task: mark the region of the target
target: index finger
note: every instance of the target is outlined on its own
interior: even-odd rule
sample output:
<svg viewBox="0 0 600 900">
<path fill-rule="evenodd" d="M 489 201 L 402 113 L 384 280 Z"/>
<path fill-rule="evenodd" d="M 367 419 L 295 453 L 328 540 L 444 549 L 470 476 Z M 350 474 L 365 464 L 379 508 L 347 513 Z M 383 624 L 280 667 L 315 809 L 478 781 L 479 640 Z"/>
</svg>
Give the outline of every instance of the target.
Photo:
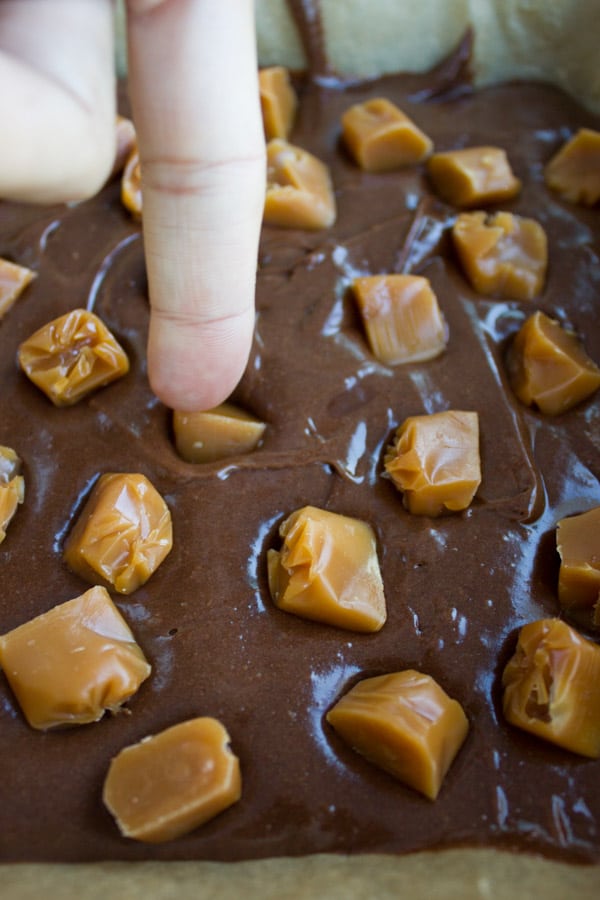
<svg viewBox="0 0 600 900">
<path fill-rule="evenodd" d="M 128 34 L 131 99 L 139 143 L 142 174 L 144 241 L 152 310 L 148 351 L 149 378 L 155 393 L 171 407 L 187 410 L 209 408 L 224 400 L 240 379 L 247 361 L 253 331 L 256 261 L 265 190 L 264 142 L 259 100 L 253 3 L 248 0 L 128 0 Z"/>
</svg>

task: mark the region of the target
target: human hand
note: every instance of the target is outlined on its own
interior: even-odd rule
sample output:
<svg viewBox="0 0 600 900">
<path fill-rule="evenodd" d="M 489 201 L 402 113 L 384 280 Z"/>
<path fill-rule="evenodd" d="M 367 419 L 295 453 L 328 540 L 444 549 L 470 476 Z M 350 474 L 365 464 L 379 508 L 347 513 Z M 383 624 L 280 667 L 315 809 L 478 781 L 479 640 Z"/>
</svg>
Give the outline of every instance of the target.
<svg viewBox="0 0 600 900">
<path fill-rule="evenodd" d="M 264 197 L 265 163 L 257 74 L 252 0 L 127 0 L 129 81 L 143 176 L 144 238 L 151 306 L 148 364 L 150 382 L 157 395 L 171 407 L 184 410 L 209 408 L 227 397 L 243 373 L 253 333 L 256 257 Z M 86 198 L 101 187 L 112 167 L 115 151 L 115 101 L 112 6 L 108 0 L 2 0 L 0 11 L 0 121 L 11 122 L 0 145 L 0 197 L 29 201 L 52 202 Z"/>
</svg>

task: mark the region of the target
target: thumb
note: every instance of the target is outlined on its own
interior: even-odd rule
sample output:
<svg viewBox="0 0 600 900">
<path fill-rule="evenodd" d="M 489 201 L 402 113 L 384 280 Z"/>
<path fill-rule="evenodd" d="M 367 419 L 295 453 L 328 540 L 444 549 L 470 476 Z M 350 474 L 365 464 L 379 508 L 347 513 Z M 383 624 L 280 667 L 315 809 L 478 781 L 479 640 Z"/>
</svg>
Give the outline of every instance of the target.
<svg viewBox="0 0 600 900">
<path fill-rule="evenodd" d="M 264 143 L 259 99 L 253 7 L 249 0 L 165 0 L 161 3 L 130 0 L 128 11 L 130 86 L 134 118 L 138 135 L 142 173 L 144 241 L 151 303 L 151 316 L 148 355 L 149 377 L 154 391 L 169 406 L 187 411 L 208 408 L 221 402 L 237 384 L 246 365 L 253 331 L 256 263 L 265 188 Z"/>
</svg>

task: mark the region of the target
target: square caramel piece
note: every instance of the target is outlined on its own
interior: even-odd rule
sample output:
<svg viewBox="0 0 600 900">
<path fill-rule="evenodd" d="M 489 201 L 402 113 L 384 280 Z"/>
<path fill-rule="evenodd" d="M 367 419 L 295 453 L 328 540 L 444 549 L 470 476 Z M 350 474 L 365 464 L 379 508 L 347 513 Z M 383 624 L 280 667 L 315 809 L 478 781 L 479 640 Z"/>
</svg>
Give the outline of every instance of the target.
<svg viewBox="0 0 600 900">
<path fill-rule="evenodd" d="M 234 455 L 249 453 L 258 448 L 267 425 L 231 403 L 224 403 L 216 408 L 202 412 L 193 412 L 173 411 L 173 427 L 177 451 L 184 460 L 193 463 L 205 463 L 227 458 Z"/>
<path fill-rule="evenodd" d="M 521 182 L 514 176 L 504 148 L 483 146 L 436 153 L 429 158 L 427 168 L 430 179 L 436 191 L 443 200 L 455 206 L 465 208 L 504 201 L 512 198 L 520 192 Z"/>
<path fill-rule="evenodd" d="M 330 227 L 336 220 L 336 204 L 329 169 L 322 161 L 306 151 L 281 139 L 273 139 L 267 143 L 267 186 L 263 219 L 265 224 L 281 227 L 314 230 Z"/>
<path fill-rule="evenodd" d="M 239 800 L 241 793 L 241 779 L 239 761 L 229 747 L 229 734 L 218 720 L 208 717 L 200 717 L 177 724 L 124 749 L 112 760 L 104 784 L 103 801 L 115 818 L 122 834 L 126 837 L 151 843 L 164 842 L 181 836 L 205 823 Z"/>
<path fill-rule="evenodd" d="M 466 411 L 447 411 L 433 414 L 410 417 L 397 429 L 393 444 L 388 447 L 384 462 L 385 471 L 396 487 L 402 492 L 404 505 L 412 514 L 436 517 L 445 513 L 462 511 L 469 506 L 481 482 L 478 413 Z"/>
<path fill-rule="evenodd" d="M 528 406 L 534 406 L 547 415 L 558 415 L 567 411 L 590 397 L 600 386 L 600 369 L 589 357 L 575 334 L 563 328 L 560 323 L 538 310 L 526 319 L 510 345 L 507 357 L 507 367 L 511 387 L 521 402 Z"/>
<path fill-rule="evenodd" d="M 137 145 L 137 141 L 132 148 L 125 162 L 121 177 L 121 201 L 125 208 L 130 212 L 133 219 L 139 222 L 142 218 L 143 201 L 142 196 L 142 180 L 140 159 Z"/>
<path fill-rule="evenodd" d="M 36 273 L 28 268 L 19 265 L 2 258 L 0 258 L 0 321 L 10 309 L 31 281 L 36 277 Z"/>
<path fill-rule="evenodd" d="M 326 715 L 327 721 L 351 747 L 371 762 L 431 800 L 437 797 L 444 778 L 468 733 L 468 720 L 460 704 L 449 697 L 432 677 L 414 670 L 404 671 L 363 679 L 344 695 Z"/>
<path fill-rule="evenodd" d="M 429 156 L 433 148 L 433 143 L 402 110 L 386 98 L 375 98 L 352 106 L 342 116 L 342 128 L 343 140 L 357 164 L 367 172 L 383 172 L 418 164 Z"/>
<path fill-rule="evenodd" d="M 0 445 L 0 545 L 6 537 L 6 531 L 17 509 L 18 505 L 24 503 L 25 486 L 24 479 L 21 473 L 21 461 L 16 453 L 12 448 Z"/>
<path fill-rule="evenodd" d="M 555 155 L 547 164 L 544 173 L 546 184 L 565 200 L 587 206 L 594 206 L 600 199 L 600 132 L 582 127 Z"/>
<path fill-rule="evenodd" d="M 600 647 L 580 635 L 575 629 L 558 619 L 545 619 L 530 623 L 521 628 L 515 653 L 506 666 L 502 678 L 504 690 L 503 701 L 504 714 L 508 722 L 528 732 L 568 750 L 592 758 L 600 758 Z"/>
<path fill-rule="evenodd" d="M 426 361 L 440 355 L 446 347 L 448 336 L 448 329 L 428 279 L 420 276 L 401 274 L 386 274 L 361 277 L 354 279 L 352 288 L 372 351 L 378 360 L 388 365 Z"/>
<path fill-rule="evenodd" d="M 359 632 L 374 632 L 380 630 L 386 619 L 386 606 L 376 547 L 375 536 L 369 524 L 360 520 L 307 505 L 293 513 L 279 527 L 283 543 L 280 551 L 272 549 L 268 551 L 268 577 L 270 592 L 275 605 L 280 609 L 308 619 Z"/>
<path fill-rule="evenodd" d="M 561 519 L 557 524 L 556 539 L 558 551 L 561 559 L 558 583 L 558 593 L 559 603 L 566 613 L 573 613 L 587 626 L 600 627 L 600 507 L 595 507 L 583 513 Z"/>
<path fill-rule="evenodd" d="M 276 138 L 287 139 L 291 131 L 297 110 L 297 96 L 291 82 L 288 69 L 282 66 L 272 66 L 259 70 L 259 86 L 263 123 L 266 141 Z"/>
<path fill-rule="evenodd" d="M 122 594 L 129 594 L 145 583 L 172 549 L 172 525 L 170 512 L 162 496 L 144 475 L 133 473 L 108 473 L 100 476 L 65 543 L 64 558 L 69 568 L 91 583 L 101 582 Z"/>
<path fill-rule="evenodd" d="M 501 211 L 491 215 L 481 211 L 463 213 L 458 216 L 452 230 L 453 242 L 463 270 L 469 282 L 477 292 L 485 296 L 511 300 L 530 300 L 540 293 L 544 287 L 548 258 L 546 234 L 541 225 L 534 220 Z"/>
<path fill-rule="evenodd" d="M 103 587 L 95 586 L 80 596 L 55 607 L 0 637 L 0 664 L 27 720 L 32 727 L 41 730 L 97 722 L 107 710 L 114 712 L 137 691 L 142 682 L 149 676 L 151 669 L 126 622 Z"/>
<path fill-rule="evenodd" d="M 55 405 L 60 407 L 74 404 L 93 391 L 123 376 L 129 369 L 129 363 L 126 353 L 106 326 L 95 314 L 84 309 L 76 309 L 44 325 L 20 345 L 18 353 L 19 364 L 29 378 Z"/>
</svg>

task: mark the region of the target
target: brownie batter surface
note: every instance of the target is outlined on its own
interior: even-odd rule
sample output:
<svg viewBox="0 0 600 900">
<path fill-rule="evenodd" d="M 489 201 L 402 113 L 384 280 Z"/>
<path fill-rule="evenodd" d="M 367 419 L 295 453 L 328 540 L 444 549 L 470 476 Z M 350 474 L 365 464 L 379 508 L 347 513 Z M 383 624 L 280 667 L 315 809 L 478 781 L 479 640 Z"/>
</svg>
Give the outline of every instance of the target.
<svg viewBox="0 0 600 900">
<path fill-rule="evenodd" d="M 530 850 L 573 861 L 600 861 L 600 762 L 578 757 L 510 727 L 501 714 L 500 677 L 522 623 L 558 614 L 556 520 L 599 504 L 600 407 L 597 396 L 562 416 L 547 418 L 519 405 L 505 382 L 506 343 L 531 311 L 540 308 L 583 336 L 588 355 L 600 362 L 598 211 L 563 203 L 543 183 L 543 166 L 574 129 L 600 122 L 552 87 L 515 84 L 472 93 L 458 59 L 428 76 L 394 77 L 350 87 L 333 81 L 301 82 L 299 116 L 290 139 L 330 165 L 339 209 L 335 227 L 315 233 L 264 228 L 260 248 L 255 339 L 247 371 L 232 399 L 267 423 L 264 444 L 251 455 L 196 467 L 178 458 L 171 438 L 170 413 L 149 391 L 145 368 L 148 304 L 140 230 L 120 204 L 118 180 L 86 204 L 48 209 L 0 203 L 0 255 L 32 268 L 39 276 L 0 323 L 0 443 L 13 447 L 25 463 L 26 495 L 1 546 L 0 634 L 89 587 L 66 568 L 61 556 L 63 541 L 94 481 L 104 472 L 143 472 L 163 495 L 173 514 L 174 549 L 150 580 L 130 597 L 113 596 L 154 669 L 123 713 L 74 730 L 39 734 L 26 724 L 4 677 L 0 675 L 0 857 L 1 861 L 230 860 L 336 852 L 392 853 L 462 845 Z M 435 199 L 421 167 L 376 176 L 360 172 L 339 143 L 340 115 L 351 104 L 377 95 L 393 100 L 433 139 L 437 151 L 482 143 L 504 147 L 524 190 L 505 209 L 538 219 L 548 233 L 550 260 L 546 290 L 531 304 L 482 299 L 468 287 L 451 250 L 449 232 L 456 211 Z M 220 718 L 242 766 L 243 799 L 213 821 L 175 842 L 150 847 L 124 839 L 100 799 L 109 760 L 123 747 L 184 719 L 201 715 Z M 377 635 L 359 635 L 295 618 L 274 608 L 267 589 L 266 550 L 277 545 L 277 527 L 290 512 L 307 503 L 364 519 L 375 528 L 389 617 Z M 405 668 L 427 672 L 465 708 L 471 731 L 433 804 L 348 750 L 325 722 L 324 713 L 357 679 Z M 476 410 L 480 417 L 483 482 L 469 511 L 433 520 L 409 515 L 392 483 L 382 477 L 383 450 L 405 417 L 449 408 Z M 55 409 L 16 367 L 17 346 L 45 322 L 81 305 L 98 313 L 130 354 L 131 373 L 71 408 Z M 434 361 L 391 368 L 377 363 L 369 349 L 348 288 L 355 275 L 398 271 L 428 276 L 450 328 L 447 351 Z"/>
</svg>

